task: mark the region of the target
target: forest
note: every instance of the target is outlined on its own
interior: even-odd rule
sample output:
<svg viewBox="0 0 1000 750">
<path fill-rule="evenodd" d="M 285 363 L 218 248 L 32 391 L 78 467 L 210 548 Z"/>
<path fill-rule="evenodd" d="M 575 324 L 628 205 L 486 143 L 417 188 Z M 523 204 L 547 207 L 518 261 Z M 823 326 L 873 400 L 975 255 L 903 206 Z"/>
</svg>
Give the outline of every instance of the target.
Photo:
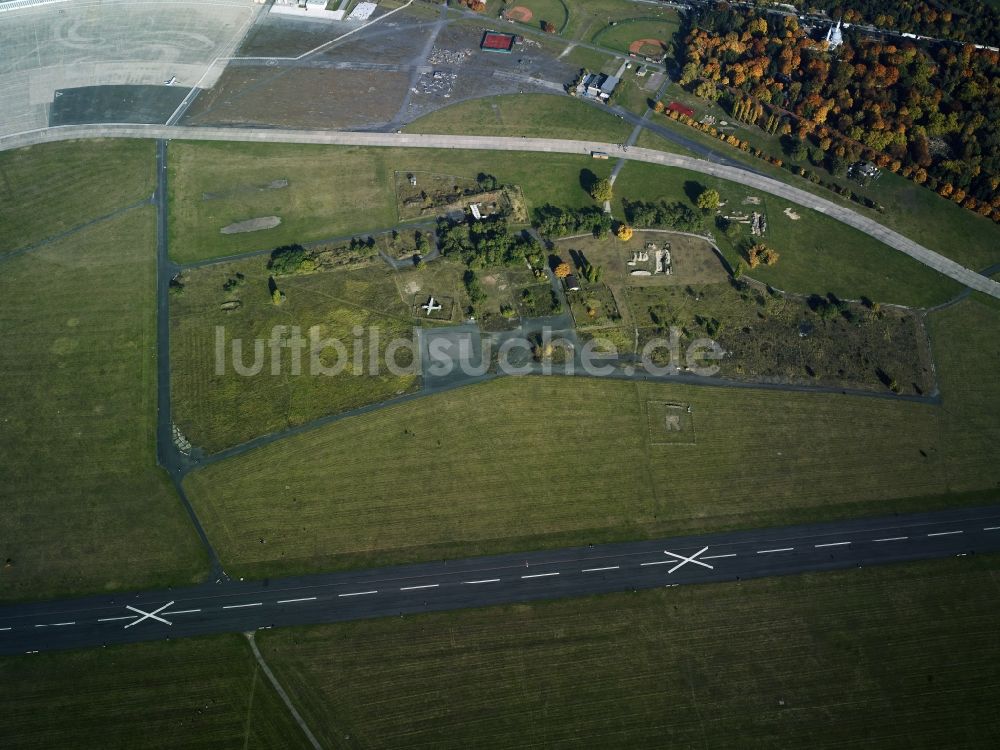
<svg viewBox="0 0 1000 750">
<path fill-rule="evenodd" d="M 967 45 L 884 42 L 846 32 L 843 45 L 833 51 L 804 32 L 794 17 L 770 18 L 735 11 L 728 6 L 717 6 L 694 14 L 686 39 L 681 82 L 704 96 L 728 95 L 741 118 L 776 133 L 792 134 L 840 160 L 864 159 L 923 184 L 964 207 L 1000 220 L 1000 53 Z"/>
</svg>

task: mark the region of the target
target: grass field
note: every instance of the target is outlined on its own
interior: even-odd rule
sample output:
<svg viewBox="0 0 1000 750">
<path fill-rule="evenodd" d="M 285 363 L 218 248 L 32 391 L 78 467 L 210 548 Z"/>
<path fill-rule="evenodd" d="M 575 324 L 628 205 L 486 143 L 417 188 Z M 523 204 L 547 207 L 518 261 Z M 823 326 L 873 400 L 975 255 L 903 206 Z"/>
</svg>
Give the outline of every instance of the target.
<svg viewBox="0 0 1000 750">
<path fill-rule="evenodd" d="M 34 597 L 190 581 L 207 568 L 197 538 L 166 476 L 155 465 L 155 218 L 153 208 L 146 206 L 0 265 L 0 292 L 7 303 L 0 308 L 0 369 L 4 374 L 4 387 L 0 392 L 0 443 L 5 447 L 0 469 L 0 559 L 12 558 L 15 563 L 0 574 L 0 598 Z"/>
<path fill-rule="evenodd" d="M 832 395 L 721 389 L 560 378 L 505 379 L 391 408 L 292 438 L 189 475 L 185 485 L 229 571 L 255 575 L 466 555 L 477 553 L 881 513 L 973 501 L 941 496 L 955 491 L 996 490 L 1000 477 L 1000 446 L 996 424 L 998 386 L 991 374 L 1000 364 L 994 335 L 1000 312 L 971 302 L 946 311 L 932 329 L 945 407 Z M 695 445 L 664 445 L 650 431 L 646 414 L 650 401 L 690 404 L 696 428 Z"/>
<path fill-rule="evenodd" d="M 260 144 L 176 143 L 171 144 L 171 252 L 177 260 L 186 261 L 389 227 L 398 221 L 394 193 L 394 171 L 424 170 L 470 177 L 483 170 L 506 182 L 521 186 L 529 209 L 546 202 L 579 207 L 593 203 L 580 183 L 581 169 L 607 174 L 612 163 L 572 156 L 424 150 L 337 148 Z M 927 306 L 944 301 L 959 291 L 958 285 L 855 230 L 782 200 L 765 196 L 773 242 L 783 255 L 779 265 L 754 272 L 763 281 L 792 292 L 833 292 L 849 299 L 865 295 L 878 301 Z M 744 187 L 692 173 L 629 162 L 615 183 L 617 197 L 685 200 L 685 182 L 717 187 L 725 198 L 739 201 L 747 192 Z M 272 230 L 221 236 L 218 229 L 233 222 L 266 215 L 282 216 L 282 224 Z M 287 188 L 265 190 L 259 188 L 281 178 L 289 180 Z M 719 244 L 735 262 L 733 245 L 719 232 Z M 789 206 L 802 217 L 794 222 L 782 213 Z M 351 200 L 339 199 L 348 192 Z"/>
<path fill-rule="evenodd" d="M 879 301 L 916 306 L 928 306 L 948 300 L 962 289 L 957 283 L 858 231 L 816 212 L 746 187 L 697 173 L 630 161 L 621 172 L 615 184 L 617 198 L 676 201 L 691 201 L 703 187 L 716 188 L 727 203 L 726 210 L 750 211 L 763 209 L 766 213 L 769 229 L 763 240 L 779 251 L 781 258 L 776 266 L 755 268 L 751 273 L 753 277 L 783 290 L 807 294 L 832 292 L 841 298 L 858 299 L 863 296 Z M 706 221 L 731 264 L 735 265 L 739 257 L 733 242 L 715 227 L 710 216 Z M 747 196 L 760 197 L 760 205 L 744 204 Z M 784 212 L 786 208 L 800 218 L 794 219 Z"/>
<path fill-rule="evenodd" d="M 150 750 L 209 748 L 256 749 L 309 748 L 308 742 L 265 677 L 241 635 L 226 635 L 70 652 L 56 652 L 0 658 L 0 681 L 6 686 L 0 697 L 0 745 L 7 750 L 47 750 L 54 748 L 109 750 L 141 747 Z"/>
<path fill-rule="evenodd" d="M 325 415 L 380 401 L 408 391 L 416 384 L 416 375 L 393 375 L 383 368 L 385 347 L 392 340 L 412 340 L 411 310 L 398 295 L 393 273 L 380 262 L 367 268 L 278 277 L 274 281 L 286 298 L 280 306 L 272 302 L 266 257 L 256 257 L 190 271 L 181 276 L 185 292 L 171 297 L 171 359 L 174 420 L 188 440 L 208 453 Z M 335 338 L 345 345 L 346 365 L 338 375 L 314 374 L 309 329 L 319 325 L 318 339 Z M 288 340 L 291 327 L 297 327 L 304 342 L 295 373 L 291 350 L 279 352 L 278 368 L 273 367 L 270 346 L 263 347 L 259 359 L 254 354 L 254 341 Z M 365 364 L 373 350 L 368 332 L 378 329 L 379 374 L 372 374 L 366 366 L 355 372 L 356 325 L 365 329 L 361 345 Z M 255 357 L 259 362 L 258 372 L 246 376 L 236 371 L 233 341 L 239 341 L 242 368 L 252 368 Z M 219 373 L 216 347 L 218 326 L 225 331 L 225 364 Z M 328 347 L 319 360 L 324 367 L 333 368 L 339 355 Z M 229 293 L 222 290 L 228 279 L 240 281 Z M 233 310 L 221 309 L 225 303 L 238 300 L 241 306 Z"/>
<path fill-rule="evenodd" d="M 449 134 L 467 134 L 577 139 L 592 139 L 616 142 L 624 141 L 632 128 L 613 115 L 568 96 L 541 94 L 526 94 L 490 97 L 468 101 L 446 107 L 416 120 L 405 128 L 406 132 Z"/>
<path fill-rule="evenodd" d="M 995 707 L 999 699 L 996 589 L 1000 576 L 997 555 L 801 576 L 655 590 L 544 603 L 268 632 L 259 638 L 266 658 L 325 748 L 353 746 L 390 748 L 545 747 L 786 747 L 841 748 L 861 744 L 879 748 L 992 747 L 1000 727 Z"/>
<path fill-rule="evenodd" d="M 0 153 L 0 256 L 9 251 L 29 246 L 149 197 L 154 189 L 155 159 L 153 142 L 134 140 L 91 140 L 86 142 L 70 141 L 41 145 Z"/>
<path fill-rule="evenodd" d="M 546 202 L 574 206 L 592 205 L 592 200 L 580 183 L 580 171 L 586 168 L 607 177 L 612 166 L 607 162 L 597 165 L 589 157 L 422 149 L 372 149 L 266 144 L 187 143 L 174 141 L 170 145 L 171 197 L 171 254 L 178 261 L 185 262 L 231 254 L 388 228 L 397 223 L 393 172 L 426 171 L 475 178 L 479 172 L 490 172 L 503 182 L 521 186 L 529 208 Z M 280 215 L 283 223 L 274 229 L 243 234 L 221 235 L 218 230 L 231 223 L 268 215 Z M 286 188 L 261 190 L 272 181 L 288 179 Z"/>
</svg>

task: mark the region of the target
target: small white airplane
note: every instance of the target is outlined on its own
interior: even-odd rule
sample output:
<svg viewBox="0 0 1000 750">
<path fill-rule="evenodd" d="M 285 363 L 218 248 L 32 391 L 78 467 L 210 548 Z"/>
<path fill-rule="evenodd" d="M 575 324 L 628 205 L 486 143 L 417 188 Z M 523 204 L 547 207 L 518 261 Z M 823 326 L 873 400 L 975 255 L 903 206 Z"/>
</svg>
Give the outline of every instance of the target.
<svg viewBox="0 0 1000 750">
<path fill-rule="evenodd" d="M 177 81 L 178 80 L 176 76 L 172 76 L 169 80 L 164 81 L 164 85 L 166 86 L 170 86 L 174 85 Z"/>
<path fill-rule="evenodd" d="M 431 316 L 433 313 L 438 311 L 442 309 L 442 305 L 437 303 L 437 302 L 433 296 L 431 296 L 428 302 L 420 307 L 425 310 L 427 316 Z"/>
</svg>

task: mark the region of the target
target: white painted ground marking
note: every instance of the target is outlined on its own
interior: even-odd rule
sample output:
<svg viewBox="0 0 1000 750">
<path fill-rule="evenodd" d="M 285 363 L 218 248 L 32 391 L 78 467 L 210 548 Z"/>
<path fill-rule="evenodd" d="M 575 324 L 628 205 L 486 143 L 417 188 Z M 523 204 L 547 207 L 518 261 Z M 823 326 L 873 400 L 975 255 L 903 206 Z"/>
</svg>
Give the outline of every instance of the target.
<svg viewBox="0 0 1000 750">
<path fill-rule="evenodd" d="M 544 577 L 556 576 L 560 574 L 559 572 L 551 572 L 547 573 L 526 575 L 521 576 L 522 579 L 528 579 Z"/>
<path fill-rule="evenodd" d="M 795 547 L 789 547 L 787 548 L 781 548 L 761 550 L 756 551 L 757 554 L 761 554 L 782 552 L 793 551 Z"/>
<path fill-rule="evenodd" d="M 439 584 L 429 584 L 427 585 L 422 585 L 406 587 L 402 587 L 398 590 L 403 591 L 418 590 L 422 589 L 435 588 L 439 586 Z"/>
<path fill-rule="evenodd" d="M 2 627 L 4 628 L 0 628 L 0 631 L 9 631 L 13 629 L 10 627 Z"/>
<path fill-rule="evenodd" d="M 984 532 L 985 531 L 1000 530 L 1000 526 L 993 526 L 989 527 L 983 527 Z"/>
<path fill-rule="evenodd" d="M 176 615 L 183 614 L 196 613 L 201 612 L 201 609 L 190 609 L 188 610 L 184 610 L 164 612 L 165 615 Z"/>
<path fill-rule="evenodd" d="M 285 600 L 278 600 L 276 604 L 283 604 L 310 601 L 316 600 L 317 597 L 307 597 Z"/>
<path fill-rule="evenodd" d="M 874 542 L 883 542 L 905 540 L 909 538 L 906 536 L 897 536 L 899 537 L 881 538 L 873 539 Z"/>
<path fill-rule="evenodd" d="M 337 595 L 340 597 L 346 597 L 366 595 L 375 594 L 379 592 L 376 590 L 369 591 L 357 592 L 348 593 L 344 593 Z"/>
<path fill-rule="evenodd" d="M 162 612 L 175 603 L 173 600 L 150 612 L 148 612 L 126 604 L 126 608 L 142 616 L 126 625 L 124 629 L 127 629 L 148 619 L 154 619 L 159 621 L 168 625 L 173 625 L 169 621 L 157 615 Z"/>
<path fill-rule="evenodd" d="M 248 607 L 262 606 L 262 602 L 257 602 L 255 603 L 251 603 L 232 605 L 224 605 L 221 609 L 243 608 Z"/>
<path fill-rule="evenodd" d="M 667 573 L 671 574 L 688 563 L 694 563 L 709 569 L 714 569 L 713 566 L 698 559 L 695 559 L 709 549 L 707 545 L 699 551 L 688 557 L 664 550 L 664 554 L 670 555 L 681 561 L 676 564 Z"/>
<path fill-rule="evenodd" d="M 487 579 L 467 581 L 462 583 L 469 584 L 481 584 L 498 582 L 502 579 L 496 578 L 492 579 Z"/>
<path fill-rule="evenodd" d="M 705 556 L 701 559 L 705 560 L 734 557 L 738 555 L 735 553 L 730 553 L 726 554 L 722 554 L 710 556 Z"/>
<path fill-rule="evenodd" d="M 663 560 L 661 561 L 656 561 L 641 563 L 640 566 L 662 565 L 663 564 L 672 564 L 675 562 L 672 560 Z"/>
<path fill-rule="evenodd" d="M 963 530 L 956 530 L 952 531 L 928 533 L 927 534 L 928 537 L 933 537 L 938 536 L 959 534 L 963 533 Z"/>
<path fill-rule="evenodd" d="M 138 616 L 134 615 L 126 615 L 128 616 L 123 616 L 98 619 L 98 622 L 107 622 L 124 620 L 129 619 L 134 619 Z"/>
<path fill-rule="evenodd" d="M 66 622 L 43 624 L 36 624 L 35 626 L 36 628 L 49 627 L 55 627 L 76 625 L 75 621 L 71 622 Z"/>
<path fill-rule="evenodd" d="M 819 548 L 839 546 L 843 546 L 851 544 L 850 540 L 844 542 L 828 543 L 818 544 L 814 545 L 815 548 Z"/>
<path fill-rule="evenodd" d="M 618 570 L 620 566 L 609 566 L 608 567 L 592 568 L 588 569 L 584 569 L 580 572 L 596 572 L 614 570 Z"/>
</svg>

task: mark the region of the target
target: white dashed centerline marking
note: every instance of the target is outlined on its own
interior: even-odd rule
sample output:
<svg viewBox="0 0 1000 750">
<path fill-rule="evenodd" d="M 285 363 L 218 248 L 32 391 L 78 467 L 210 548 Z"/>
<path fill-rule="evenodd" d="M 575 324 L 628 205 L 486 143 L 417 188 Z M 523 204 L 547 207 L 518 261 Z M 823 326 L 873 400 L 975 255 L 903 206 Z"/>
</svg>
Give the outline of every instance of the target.
<svg viewBox="0 0 1000 750">
<path fill-rule="evenodd" d="M 99 622 L 108 622 L 124 620 L 131 619 L 135 619 L 138 615 L 128 615 L 126 616 L 121 616 L 115 617 L 103 618 L 96 620 Z"/>
<path fill-rule="evenodd" d="M 781 548 L 761 550 L 756 551 L 757 554 L 761 554 L 772 553 L 793 551 L 795 547 L 789 547 L 787 548 Z"/>
<path fill-rule="evenodd" d="M 880 538 L 874 539 L 871 541 L 878 542 L 884 542 L 905 540 L 909 538 L 906 536 L 896 536 L 898 537 Z"/>
<path fill-rule="evenodd" d="M 983 530 L 986 531 L 1000 530 L 1000 526 L 993 526 L 989 527 L 983 527 Z"/>
<path fill-rule="evenodd" d="M 500 582 L 501 579 L 497 578 L 492 579 L 485 579 L 468 581 L 462 582 L 465 584 L 482 584 Z"/>
<path fill-rule="evenodd" d="M 584 569 L 580 572 L 597 572 L 613 570 L 618 570 L 621 566 L 608 566 L 606 567 Z"/>
<path fill-rule="evenodd" d="M 439 584 L 429 584 L 425 585 L 421 585 L 405 587 L 402 587 L 398 590 L 402 591 L 406 591 L 426 589 L 439 587 Z"/>
<path fill-rule="evenodd" d="M 703 560 L 735 557 L 738 555 L 735 553 L 729 553 L 727 554 L 722 554 L 710 556 L 705 556 L 700 559 L 704 559 Z"/>
<path fill-rule="evenodd" d="M 955 530 L 953 531 L 927 533 L 927 537 L 933 537 L 947 535 L 952 535 L 959 534 L 963 533 L 963 530 Z"/>
<path fill-rule="evenodd" d="M 850 545 L 852 543 L 849 541 L 842 542 L 831 543 L 815 544 L 814 547 L 816 548 L 820 548 L 840 546 Z"/>
<path fill-rule="evenodd" d="M 559 572 L 550 572 L 548 573 L 535 574 L 527 575 L 522 575 L 521 578 L 524 579 L 530 579 L 535 578 L 555 576 L 559 575 Z"/>
<path fill-rule="evenodd" d="M 379 592 L 376 590 L 372 590 L 370 591 L 354 592 L 348 593 L 344 593 L 337 595 L 340 597 L 348 597 L 366 595 L 376 594 Z"/>
<path fill-rule="evenodd" d="M 252 603 L 232 605 L 224 605 L 221 609 L 245 608 L 247 607 L 262 606 L 262 602 L 258 602 L 256 603 Z"/>
<path fill-rule="evenodd" d="M 640 564 L 641 568 L 643 566 L 659 565 L 666 564 L 674 564 L 677 560 L 662 560 L 658 561 L 655 561 L 643 563 Z"/>
<path fill-rule="evenodd" d="M 73 622 L 47 623 L 49 624 L 36 624 L 35 628 L 52 627 L 71 626 L 77 624 L 74 620 Z"/>
<path fill-rule="evenodd" d="M 196 613 L 201 612 L 201 609 L 191 609 L 187 610 L 184 610 L 165 612 L 162 614 L 169 615 L 174 615 L 183 614 Z M 236 605 L 239 606 L 255 606 L 253 605 Z"/>
<path fill-rule="evenodd" d="M 276 604 L 299 603 L 297 602 L 313 601 L 318 598 L 314 596 L 312 597 L 307 597 L 285 600 L 278 600 Z"/>
<path fill-rule="evenodd" d="M 10 627 L 2 627 L 4 628 L 0 628 L 0 631 L 9 631 L 13 629 Z"/>
</svg>

